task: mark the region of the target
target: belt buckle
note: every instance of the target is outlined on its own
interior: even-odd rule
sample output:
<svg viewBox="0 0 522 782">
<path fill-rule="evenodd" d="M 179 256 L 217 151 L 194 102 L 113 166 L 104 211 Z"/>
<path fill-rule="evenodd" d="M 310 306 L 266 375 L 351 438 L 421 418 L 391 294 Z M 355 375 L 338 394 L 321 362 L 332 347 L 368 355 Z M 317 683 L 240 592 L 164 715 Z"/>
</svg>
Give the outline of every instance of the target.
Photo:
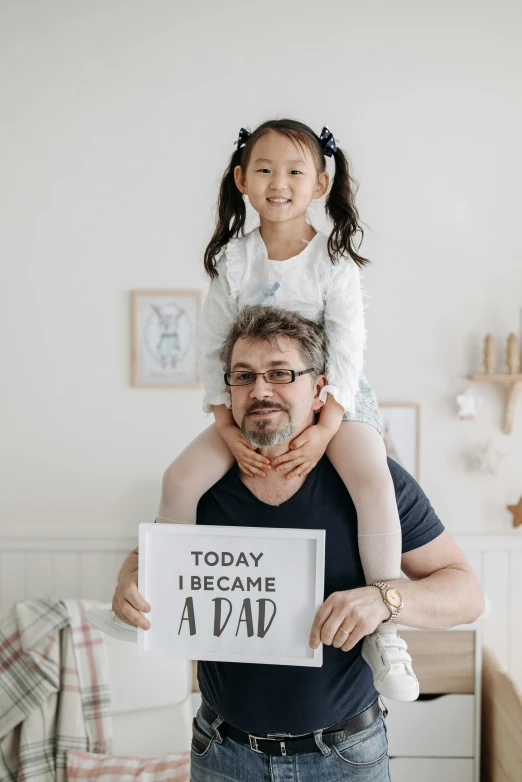
<svg viewBox="0 0 522 782">
<path fill-rule="evenodd" d="M 280 739 L 274 738 L 263 737 L 263 738 L 248 734 L 249 741 L 250 747 L 254 752 L 261 754 L 266 754 L 258 748 L 258 740 L 279 742 L 282 756 L 287 756 L 285 741 L 281 741 Z"/>
<path fill-rule="evenodd" d="M 258 737 L 249 734 L 249 739 L 250 747 L 253 751 L 258 753 L 261 754 L 265 754 L 260 750 L 258 748 Z"/>
</svg>

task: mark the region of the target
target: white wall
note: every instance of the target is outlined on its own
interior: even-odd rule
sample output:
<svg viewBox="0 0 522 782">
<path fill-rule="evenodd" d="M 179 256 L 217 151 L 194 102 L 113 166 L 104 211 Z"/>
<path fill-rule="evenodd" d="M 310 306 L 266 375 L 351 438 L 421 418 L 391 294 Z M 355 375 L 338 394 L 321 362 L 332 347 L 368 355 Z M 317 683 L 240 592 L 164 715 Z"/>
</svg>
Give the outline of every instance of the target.
<svg viewBox="0 0 522 782">
<path fill-rule="evenodd" d="M 511 329 L 519 333 L 522 302 L 521 175 L 522 102 L 520 85 L 522 8 L 518 2 L 344 0 L 288 2 L 116 1 L 5 0 L 0 5 L 0 149 L 1 269 L 0 330 L 2 342 L 0 535 L 133 535 L 138 522 L 154 518 L 163 468 L 205 426 L 200 391 L 132 389 L 129 384 L 129 291 L 135 288 L 206 287 L 200 256 L 211 231 L 216 185 L 241 125 L 254 125 L 275 115 L 301 118 L 317 131 L 327 122 L 351 156 L 360 186 L 358 208 L 368 228 L 363 249 L 375 262 L 364 277 L 370 298 L 367 371 L 381 399 L 422 403 L 422 482 L 444 522 L 454 532 L 509 532 L 511 518 L 504 507 L 522 495 L 522 402 L 513 436 L 501 434 L 502 397 L 499 389 L 486 387 L 480 422 L 459 422 L 453 402 L 467 372 L 480 370 L 481 340 L 488 329 L 503 340 Z M 506 454 L 497 479 L 469 472 L 462 455 L 475 443 L 490 438 Z"/>
</svg>

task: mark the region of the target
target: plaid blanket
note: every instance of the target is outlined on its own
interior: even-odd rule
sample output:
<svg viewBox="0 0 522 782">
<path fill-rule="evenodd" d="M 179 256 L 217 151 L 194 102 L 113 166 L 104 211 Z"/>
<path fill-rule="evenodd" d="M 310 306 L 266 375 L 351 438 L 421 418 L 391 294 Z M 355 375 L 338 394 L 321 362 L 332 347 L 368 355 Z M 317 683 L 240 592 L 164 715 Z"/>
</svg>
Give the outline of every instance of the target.
<svg viewBox="0 0 522 782">
<path fill-rule="evenodd" d="M 37 599 L 18 603 L 8 612 L 0 617 L 0 782 L 24 782 L 31 779 L 41 782 L 66 782 L 66 751 L 73 750 L 109 753 L 111 736 L 110 701 L 106 652 L 102 634 L 85 620 L 85 611 L 90 604 L 75 600 Z"/>
</svg>

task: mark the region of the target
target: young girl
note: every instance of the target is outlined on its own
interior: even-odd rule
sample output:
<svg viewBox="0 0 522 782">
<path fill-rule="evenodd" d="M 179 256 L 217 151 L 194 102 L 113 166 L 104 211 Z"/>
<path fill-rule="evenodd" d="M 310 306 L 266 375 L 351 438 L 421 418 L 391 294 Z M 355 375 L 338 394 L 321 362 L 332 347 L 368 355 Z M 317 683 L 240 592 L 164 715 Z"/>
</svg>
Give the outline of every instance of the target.
<svg viewBox="0 0 522 782">
<path fill-rule="evenodd" d="M 365 333 L 359 268 L 368 263 L 354 248 L 354 237 L 360 230 L 348 162 L 327 127 L 319 136 L 301 122 L 284 119 L 262 123 L 252 134 L 241 128 L 236 148 L 220 185 L 217 226 L 205 253 L 205 268 L 212 280 L 203 312 L 199 338 L 201 375 L 205 392 L 204 411 L 214 413 L 216 423 L 201 434 L 176 460 L 167 473 L 158 521 L 195 523 L 197 503 L 202 494 L 229 470 L 235 459 L 245 475 L 265 477 L 267 469 L 285 470 L 287 479 L 308 474 L 325 452 L 347 487 L 357 509 L 359 549 L 367 584 L 400 577 L 401 533 L 393 483 L 388 468 L 382 436 L 382 424 L 375 395 L 362 374 Z M 326 367 L 327 383 L 319 393 L 323 404 L 318 422 L 292 441 L 291 450 L 270 462 L 246 441 L 231 414 L 229 393 L 219 355 L 224 338 L 240 308 L 247 304 L 268 304 L 292 310 L 325 326 L 331 348 Z M 419 690 L 406 647 L 392 623 L 385 623 L 363 641 L 363 656 L 372 669 L 376 690 L 396 700 L 415 700 Z M 326 202 L 326 212 L 334 225 L 330 237 L 315 230 L 305 217 L 312 200 L 325 196 L 329 183 L 325 156 L 334 156 L 335 174 Z M 244 195 L 260 218 L 260 227 L 244 236 L 246 212 Z"/>
</svg>

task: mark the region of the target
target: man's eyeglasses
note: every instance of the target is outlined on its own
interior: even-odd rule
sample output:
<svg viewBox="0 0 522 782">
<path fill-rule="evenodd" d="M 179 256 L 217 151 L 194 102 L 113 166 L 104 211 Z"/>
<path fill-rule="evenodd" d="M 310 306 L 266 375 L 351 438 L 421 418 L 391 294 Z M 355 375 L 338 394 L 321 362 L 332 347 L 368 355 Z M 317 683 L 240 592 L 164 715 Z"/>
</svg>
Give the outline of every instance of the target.
<svg viewBox="0 0 522 782">
<path fill-rule="evenodd" d="M 256 377 L 261 375 L 267 384 L 286 384 L 294 382 L 297 377 L 314 372 L 314 368 L 301 371 L 296 371 L 289 369 L 274 369 L 263 372 L 256 373 L 247 371 L 236 371 L 225 373 L 224 378 L 226 385 L 231 386 L 243 386 L 255 383 Z"/>
</svg>

